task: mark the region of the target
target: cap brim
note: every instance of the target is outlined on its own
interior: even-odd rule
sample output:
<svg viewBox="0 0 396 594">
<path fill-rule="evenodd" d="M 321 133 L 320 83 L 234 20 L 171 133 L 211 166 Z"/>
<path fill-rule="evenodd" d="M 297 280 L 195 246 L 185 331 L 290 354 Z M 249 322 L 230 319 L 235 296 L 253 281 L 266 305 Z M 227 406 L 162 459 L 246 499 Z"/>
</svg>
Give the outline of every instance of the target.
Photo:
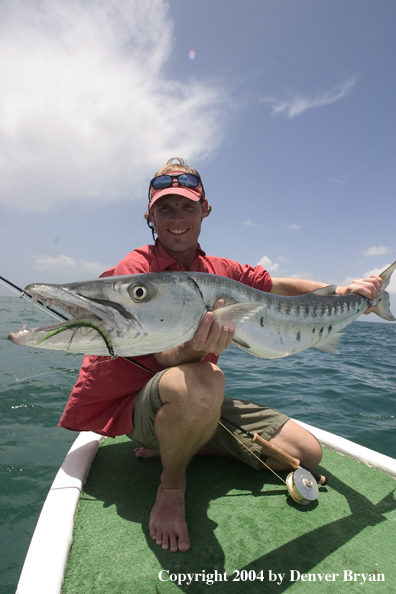
<svg viewBox="0 0 396 594">
<path fill-rule="evenodd" d="M 195 202 L 200 201 L 203 196 L 201 191 L 198 191 L 192 188 L 178 186 L 176 187 L 172 186 L 161 190 L 157 190 L 152 197 L 150 201 L 149 206 L 150 207 L 159 199 L 165 196 L 169 195 L 173 195 L 182 196 Z M 196 187 L 199 188 L 200 186 Z"/>
</svg>

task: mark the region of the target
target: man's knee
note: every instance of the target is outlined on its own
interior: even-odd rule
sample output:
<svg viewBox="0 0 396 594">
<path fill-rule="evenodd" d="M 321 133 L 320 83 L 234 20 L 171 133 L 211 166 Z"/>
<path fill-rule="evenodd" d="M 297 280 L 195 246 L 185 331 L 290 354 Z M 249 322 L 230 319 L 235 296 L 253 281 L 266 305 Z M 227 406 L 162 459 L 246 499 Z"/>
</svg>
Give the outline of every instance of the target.
<svg viewBox="0 0 396 594">
<path fill-rule="evenodd" d="M 163 404 L 170 402 L 176 403 L 181 406 L 187 405 L 190 410 L 194 409 L 201 414 L 210 414 L 220 409 L 224 397 L 225 381 L 224 375 L 218 366 L 208 362 L 197 362 L 182 365 L 170 369 L 162 376 L 159 386 L 159 392 L 160 398 Z"/>
<path fill-rule="evenodd" d="M 294 457 L 299 459 L 302 464 L 310 468 L 315 468 L 320 462 L 322 458 L 322 448 L 316 438 L 309 432 L 293 421 L 289 420 L 273 437 L 270 441 Z"/>
</svg>

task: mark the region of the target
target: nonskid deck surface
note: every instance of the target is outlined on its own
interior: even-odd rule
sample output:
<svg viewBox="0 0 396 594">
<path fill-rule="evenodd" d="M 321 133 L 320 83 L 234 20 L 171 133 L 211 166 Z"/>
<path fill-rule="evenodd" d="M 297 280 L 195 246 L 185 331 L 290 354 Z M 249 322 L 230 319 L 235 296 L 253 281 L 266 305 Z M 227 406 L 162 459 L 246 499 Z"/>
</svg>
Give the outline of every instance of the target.
<svg viewBox="0 0 396 594">
<path fill-rule="evenodd" d="M 291 500 L 283 483 L 269 472 L 255 471 L 237 461 L 215 458 L 194 458 L 188 470 L 187 517 L 192 545 L 190 552 L 173 554 L 158 547 L 148 534 L 148 519 L 158 486 L 161 468 L 159 459 L 135 459 L 134 444 L 126 438 L 106 439 L 97 454 L 82 495 L 62 594 L 113 594 L 185 592 L 198 593 L 209 591 L 218 594 L 237 592 L 295 593 L 392 592 L 396 581 L 393 547 L 396 527 L 396 511 L 395 480 L 362 464 L 324 448 L 324 456 L 320 470 L 329 477 L 329 485 L 320 488 L 318 500 L 307 506 L 300 506 Z"/>
</svg>

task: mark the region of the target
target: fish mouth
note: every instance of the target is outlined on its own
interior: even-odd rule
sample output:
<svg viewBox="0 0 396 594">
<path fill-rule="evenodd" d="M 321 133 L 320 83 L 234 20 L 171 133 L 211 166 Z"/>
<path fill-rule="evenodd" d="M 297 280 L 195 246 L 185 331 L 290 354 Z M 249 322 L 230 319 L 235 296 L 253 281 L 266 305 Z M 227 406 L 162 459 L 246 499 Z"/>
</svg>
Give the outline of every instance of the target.
<svg viewBox="0 0 396 594">
<path fill-rule="evenodd" d="M 36 292 L 32 294 L 32 303 L 37 303 L 37 301 L 41 301 L 46 309 L 55 307 L 62 310 L 72 318 L 70 319 L 61 316 L 64 320 L 57 323 L 44 326 L 34 329 L 42 331 L 55 328 L 71 321 L 86 320 L 91 320 L 96 322 L 105 324 L 106 322 L 104 317 L 97 315 L 97 313 L 93 313 L 91 309 L 75 303 L 71 304 L 69 301 L 60 299 L 59 297 L 52 297 Z M 73 297 L 80 297 L 81 301 L 86 298 L 77 294 L 73 294 Z"/>
<path fill-rule="evenodd" d="M 106 315 L 104 308 L 110 306 L 126 317 L 133 317 L 119 304 L 105 300 L 88 298 L 75 292 L 70 292 L 64 288 L 55 288 L 52 292 L 51 287 L 43 287 L 42 291 L 36 289 L 35 285 L 30 285 L 25 288 L 26 293 L 31 295 L 33 304 L 40 300 L 44 306 L 49 308 L 56 313 L 51 307 L 56 307 L 69 315 L 71 319 L 65 318 L 56 323 L 29 329 L 27 324 L 8 335 L 8 339 L 14 344 L 44 346 L 45 341 L 67 330 L 71 330 L 73 337 L 76 331 L 85 327 L 94 329 L 105 343 L 109 354 L 114 354 L 108 334 L 114 322 L 110 315 Z M 66 299 L 59 298 L 59 292 L 66 293 Z"/>
</svg>

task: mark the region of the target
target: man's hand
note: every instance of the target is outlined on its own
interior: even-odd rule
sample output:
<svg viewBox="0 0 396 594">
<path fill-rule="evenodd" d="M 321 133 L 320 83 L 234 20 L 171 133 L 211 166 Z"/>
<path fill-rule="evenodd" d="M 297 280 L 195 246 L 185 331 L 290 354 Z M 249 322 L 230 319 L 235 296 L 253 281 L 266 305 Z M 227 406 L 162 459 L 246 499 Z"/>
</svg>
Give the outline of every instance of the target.
<svg viewBox="0 0 396 594">
<path fill-rule="evenodd" d="M 165 367 L 169 367 L 195 361 L 201 361 L 208 353 L 212 353 L 218 356 L 230 346 L 234 335 L 234 327 L 222 327 L 214 318 L 213 312 L 207 312 L 204 316 L 193 338 L 189 341 L 177 347 L 161 353 L 155 353 L 154 355 L 158 362 Z M 215 304 L 214 309 L 216 309 L 224 306 L 224 300 L 218 299 Z"/>
<path fill-rule="evenodd" d="M 382 278 L 376 275 L 371 275 L 369 278 L 353 280 L 348 286 L 344 287 L 337 287 L 337 294 L 344 295 L 353 293 L 357 293 L 373 301 L 376 299 L 380 290 L 382 285 Z M 364 312 L 366 315 L 376 310 L 378 308 L 375 306 L 370 307 Z"/>
<path fill-rule="evenodd" d="M 194 336 L 185 346 L 189 346 L 194 351 L 205 354 L 210 353 L 217 355 L 219 355 L 229 347 L 232 341 L 234 334 L 234 328 L 221 326 L 218 322 L 214 320 L 214 316 L 213 312 L 207 312 L 204 317 Z M 217 299 L 214 309 L 217 309 L 224 306 L 224 301 L 221 299 Z"/>
</svg>

